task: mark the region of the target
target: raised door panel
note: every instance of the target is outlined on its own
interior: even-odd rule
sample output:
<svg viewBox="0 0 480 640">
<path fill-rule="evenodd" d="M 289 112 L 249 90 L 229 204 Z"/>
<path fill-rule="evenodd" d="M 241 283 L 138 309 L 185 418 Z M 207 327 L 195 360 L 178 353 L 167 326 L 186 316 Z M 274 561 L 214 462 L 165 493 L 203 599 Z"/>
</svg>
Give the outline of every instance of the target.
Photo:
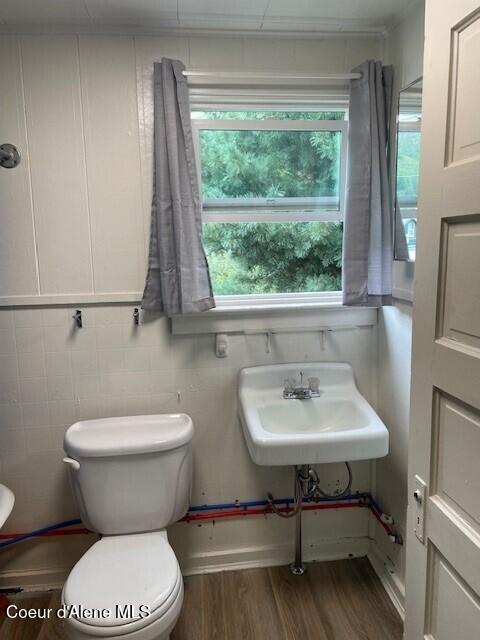
<svg viewBox="0 0 480 640">
<path fill-rule="evenodd" d="M 3 35 L 0 41 L 0 73 L 2 88 L 0 92 L 0 144 L 8 142 L 16 145 L 22 157 L 20 165 L 13 169 L 0 169 L 0 271 L 1 275 L 0 286 L 0 297 L 22 295 L 34 295 L 38 293 L 38 280 L 29 168 L 29 162 L 25 123 L 20 54 L 17 37 Z"/>
<path fill-rule="evenodd" d="M 91 226 L 95 293 L 117 293 L 142 291 L 144 284 L 146 263 L 142 184 L 140 168 L 140 153 L 134 40 L 130 37 L 80 36 L 80 63 L 85 135 L 86 165 Z"/>
<path fill-rule="evenodd" d="M 458 162 L 480 157 L 480 120 L 478 116 L 478 97 L 480 93 L 480 76 L 478 72 L 478 61 L 480 57 L 480 12 L 478 11 L 459 24 L 452 32 L 452 74 L 450 86 L 450 129 L 448 162 Z"/>
<path fill-rule="evenodd" d="M 427 611 L 426 631 L 425 640 L 472 640 L 478 637 L 478 622 L 480 614 L 480 599 L 469 587 L 462 578 L 436 548 L 432 545 L 430 549 L 429 560 L 429 568 L 430 576 L 429 585 L 431 589 L 427 595 L 428 600 Z"/>
<path fill-rule="evenodd" d="M 34 214 L 37 243 L 41 294 L 92 293 L 93 285 L 89 225 L 79 73 L 78 45 L 76 36 L 41 36 L 25 36 L 21 41 L 23 64 L 27 127 L 31 173 Z"/>
<path fill-rule="evenodd" d="M 480 215 L 477 219 L 471 218 L 466 221 L 462 219 L 444 222 L 442 245 L 443 262 L 440 280 L 442 308 L 440 312 L 441 316 L 440 336 L 448 338 L 459 343 L 480 349 Z"/>
<path fill-rule="evenodd" d="M 478 463 L 478 453 L 480 449 L 480 412 L 450 397 L 439 393 L 436 398 L 436 405 L 433 435 L 435 441 L 432 469 L 432 481 L 431 494 L 449 508 L 453 516 L 466 522 L 480 537 L 480 503 L 478 499 L 480 492 L 480 467 Z"/>
</svg>

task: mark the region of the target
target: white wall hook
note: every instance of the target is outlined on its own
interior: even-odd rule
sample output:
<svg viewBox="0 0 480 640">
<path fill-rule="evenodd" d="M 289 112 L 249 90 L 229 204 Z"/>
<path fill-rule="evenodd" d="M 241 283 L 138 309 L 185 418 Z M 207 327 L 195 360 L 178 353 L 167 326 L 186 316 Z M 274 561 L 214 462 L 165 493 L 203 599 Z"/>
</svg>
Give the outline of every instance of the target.
<svg viewBox="0 0 480 640">
<path fill-rule="evenodd" d="M 77 309 L 72 317 L 73 318 L 75 327 L 79 329 L 83 327 L 82 311 L 79 309 Z"/>
</svg>

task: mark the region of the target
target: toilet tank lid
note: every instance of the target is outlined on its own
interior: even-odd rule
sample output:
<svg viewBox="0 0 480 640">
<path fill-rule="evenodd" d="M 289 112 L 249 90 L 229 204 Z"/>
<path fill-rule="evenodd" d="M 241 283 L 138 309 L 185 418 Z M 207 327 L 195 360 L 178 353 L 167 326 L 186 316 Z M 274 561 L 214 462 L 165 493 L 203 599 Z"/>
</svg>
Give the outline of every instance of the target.
<svg viewBox="0 0 480 640">
<path fill-rule="evenodd" d="M 64 438 L 64 449 L 67 454 L 76 458 L 115 456 L 136 454 L 171 450 L 186 444 L 192 440 L 193 434 L 193 424 L 191 418 L 185 414 L 161 414 L 157 415 L 149 415 L 105 418 L 78 422 L 69 427 Z"/>
</svg>

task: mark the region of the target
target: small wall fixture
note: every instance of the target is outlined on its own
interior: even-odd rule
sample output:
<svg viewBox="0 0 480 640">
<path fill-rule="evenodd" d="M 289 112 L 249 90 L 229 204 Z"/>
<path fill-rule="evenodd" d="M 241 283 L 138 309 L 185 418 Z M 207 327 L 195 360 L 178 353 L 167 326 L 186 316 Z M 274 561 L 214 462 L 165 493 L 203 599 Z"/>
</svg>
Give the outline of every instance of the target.
<svg viewBox="0 0 480 640">
<path fill-rule="evenodd" d="M 270 354 L 271 352 L 271 332 L 267 332 L 266 335 L 266 339 L 265 352 L 266 354 Z"/>
<path fill-rule="evenodd" d="M 321 351 L 325 351 L 326 347 L 326 330 L 322 329 L 324 330 L 320 330 L 319 337 L 320 335 L 320 345 Z"/>
<path fill-rule="evenodd" d="M 81 329 L 83 326 L 82 311 L 80 310 L 76 310 L 74 315 L 72 317 L 74 321 L 76 328 Z"/>
<path fill-rule="evenodd" d="M 5 143 L 0 145 L 0 166 L 8 169 L 16 167 L 20 163 L 21 159 L 20 153 L 14 145 L 9 143 Z"/>
<path fill-rule="evenodd" d="M 227 334 L 216 334 L 215 345 L 215 354 L 217 358 L 224 358 L 228 356 L 229 340 Z"/>
</svg>

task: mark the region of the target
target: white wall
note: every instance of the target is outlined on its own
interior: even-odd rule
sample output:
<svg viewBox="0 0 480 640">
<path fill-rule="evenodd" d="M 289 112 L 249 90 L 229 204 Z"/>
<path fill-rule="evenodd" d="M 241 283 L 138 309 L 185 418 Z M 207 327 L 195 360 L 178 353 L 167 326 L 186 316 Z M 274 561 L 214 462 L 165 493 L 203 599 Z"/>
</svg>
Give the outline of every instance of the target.
<svg viewBox="0 0 480 640">
<path fill-rule="evenodd" d="M 405 87 L 423 75 L 424 22 L 424 0 L 419 0 L 410 6 L 410 10 L 404 18 L 387 36 L 385 50 L 385 62 L 394 66 L 394 100 L 398 100 L 398 91 Z M 393 285 L 399 297 L 412 299 L 414 274 L 414 265 L 411 263 L 395 261 L 394 266 L 394 281 Z M 392 122 L 392 128 L 396 123 Z"/>
<path fill-rule="evenodd" d="M 399 531 L 405 539 L 406 529 L 408 454 L 407 448 L 409 424 L 411 355 L 412 307 L 410 302 L 395 300 L 393 307 L 384 307 L 380 312 L 378 352 L 379 356 L 378 379 L 378 411 L 388 426 L 390 433 L 390 454 L 384 459 L 377 461 L 376 470 L 376 494 L 383 508 L 394 517 Z M 424 30 L 424 3 L 419 1 L 387 37 L 385 61 L 394 65 L 396 81 L 396 92 L 422 75 Z M 400 598 L 404 595 L 405 573 L 405 548 L 389 545 L 381 529 L 377 526 L 375 536 L 376 552 L 388 568 L 394 588 Z M 414 263 L 394 262 L 394 286 L 398 295 L 406 294 L 410 299 L 413 292 Z"/>
<path fill-rule="evenodd" d="M 392 306 L 381 309 L 378 331 L 378 413 L 388 426 L 390 438 L 389 456 L 376 461 L 376 495 L 385 512 L 393 516 L 398 530 L 405 541 L 406 533 L 408 442 L 410 395 L 411 347 L 412 323 L 412 304 L 398 301 Z M 376 550 L 387 566 L 402 596 L 404 591 L 405 547 L 388 544 L 382 529 L 377 525 L 375 535 Z"/>
<path fill-rule="evenodd" d="M 152 62 L 166 56 L 179 58 L 196 68 L 301 71 L 347 71 L 367 57 L 381 57 L 382 39 L 335 36 L 322 39 L 263 38 L 59 36 L 2 37 L 0 41 L 0 75 L 9 86 L 1 92 L 0 139 L 18 143 L 24 156 L 18 169 L 0 172 L 1 251 L 2 295 L 45 295 L 58 304 L 58 295 L 70 294 L 70 307 L 47 307 L 45 297 L 37 308 L 0 310 L 0 478 L 16 492 L 17 500 L 7 530 L 26 530 L 77 515 L 61 460 L 63 431 L 77 419 L 148 412 L 185 411 L 193 417 L 196 433 L 194 447 L 195 469 L 193 503 L 264 498 L 268 490 L 284 495 L 291 493 L 290 470 L 258 467 L 250 462 L 236 414 L 236 379 L 240 367 L 269 362 L 335 360 L 352 362 L 361 391 L 374 404 L 376 392 L 376 327 L 329 334 L 325 352 L 315 334 L 275 335 L 270 354 L 265 353 L 263 336 L 233 336 L 230 357 L 223 361 L 213 357 L 213 337 L 171 337 L 167 320 L 149 315 L 138 329 L 134 330 L 131 305 L 83 306 L 84 329 L 72 333 L 72 315 L 78 299 L 97 293 L 139 293 L 143 284 L 151 191 L 152 131 Z M 292 552 L 293 524 L 271 517 L 202 525 L 177 525 L 170 535 L 186 570 L 235 562 L 286 562 Z M 60 580 L 90 540 L 79 537 L 37 540 L 1 552 L 0 580 L 2 584 L 31 583 Z M 367 510 L 310 513 L 306 518 L 306 552 L 312 558 L 367 551 L 370 522 Z M 353 465 L 355 491 L 370 488 L 370 464 L 365 462 Z M 344 468 L 336 465 L 320 469 L 327 487 L 344 480 Z"/>
<path fill-rule="evenodd" d="M 153 165 L 153 81 L 153 62 L 165 56 L 181 59 L 190 68 L 202 69 L 301 72 L 345 72 L 366 58 L 380 55 L 383 41 L 377 37 L 328 37 L 321 39 L 307 39 L 260 37 L 157 37 L 62 35 L 32 35 L 28 36 L 1 36 L 0 41 L 0 72 L 2 76 L 0 139 L 16 143 L 22 154 L 22 164 L 14 171 L 0 172 L 0 209 L 3 213 L 0 252 L 0 271 L 5 274 L 0 283 L 0 304 L 12 302 L 30 303 L 28 296 L 41 297 L 46 302 L 68 295 L 73 303 L 93 297 L 109 301 L 119 294 L 131 301 L 143 290 L 149 231 Z M 21 262 L 17 258 L 19 249 L 25 257 Z"/>
<path fill-rule="evenodd" d="M 182 411 L 191 415 L 195 426 L 193 504 L 264 498 L 269 490 L 282 497 L 292 495 L 291 469 L 260 467 L 250 461 L 237 415 L 236 382 L 240 367 L 269 363 L 316 360 L 351 361 L 361 390 L 373 403 L 376 383 L 376 327 L 328 334 L 326 350 L 322 352 L 319 334 L 281 334 L 273 336 L 270 355 L 266 353 L 264 335 L 231 336 L 229 358 L 219 360 L 214 355 L 214 336 L 171 336 L 168 320 L 149 314 L 138 328 L 133 327 L 133 306 L 83 307 L 84 328 L 72 332 L 73 306 L 0 311 L 0 373 L 2 380 L 0 414 L 0 444 L 1 478 L 16 494 L 17 501 L 8 525 L 8 531 L 23 531 L 77 516 L 62 460 L 62 442 L 65 429 L 76 420 L 115 415 Z M 273 517 L 204 525 L 178 525 L 171 534 L 187 571 L 206 565 L 248 559 L 288 560 L 293 538 L 292 524 Z M 369 518 L 366 510 L 311 513 L 306 520 L 306 539 L 316 557 L 333 550 L 342 553 L 366 553 Z M 54 570 L 69 564 L 78 556 L 65 554 L 64 541 L 60 540 L 55 557 L 53 542 L 38 541 L 2 552 L 2 572 Z M 370 489 L 370 463 L 354 463 L 354 490 Z M 343 466 L 331 465 L 320 469 L 326 487 L 345 480 Z M 43 545 L 47 544 L 52 551 L 45 557 Z"/>
</svg>

